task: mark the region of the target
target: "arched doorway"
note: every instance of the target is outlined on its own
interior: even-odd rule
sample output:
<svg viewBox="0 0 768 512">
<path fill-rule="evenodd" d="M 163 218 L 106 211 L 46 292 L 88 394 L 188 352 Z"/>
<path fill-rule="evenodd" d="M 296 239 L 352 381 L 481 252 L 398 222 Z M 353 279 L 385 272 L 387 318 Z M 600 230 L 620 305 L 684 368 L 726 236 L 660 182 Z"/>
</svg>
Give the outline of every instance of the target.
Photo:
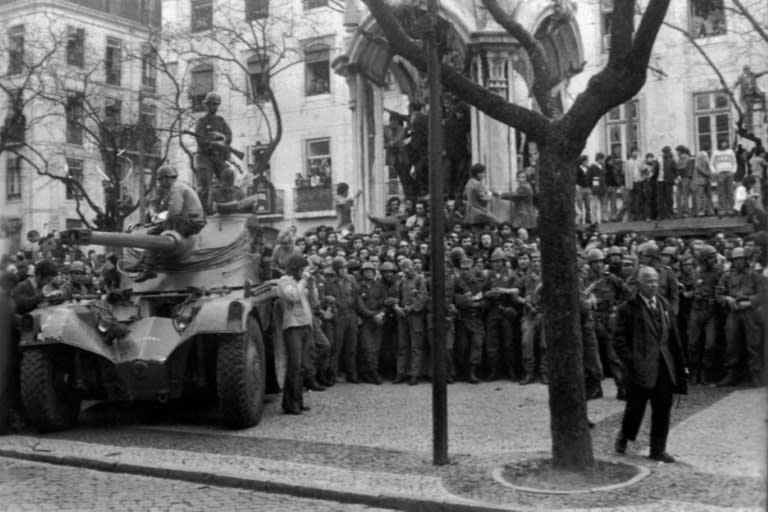
<svg viewBox="0 0 768 512">
<path fill-rule="evenodd" d="M 355 225 L 369 229 L 368 215 L 382 215 L 388 197 L 402 192 L 396 173 L 387 167 L 384 143 L 384 127 L 390 112 L 407 116 L 409 103 L 416 101 L 426 102 L 426 77 L 405 60 L 392 54 L 374 19 L 368 15 L 357 23 L 347 24 L 351 34 L 347 55 L 334 62 L 335 70 L 346 77 L 350 88 L 354 124 L 352 128 L 355 177 L 354 182 L 365 192 L 356 211 Z M 531 80 L 530 65 L 515 40 L 475 8 L 472 15 L 463 11 L 457 2 L 443 1 L 440 16 L 445 29 L 445 44 L 442 52 L 443 62 L 452 65 L 474 80 L 511 101 L 536 109 L 527 90 Z M 568 80 L 582 67 L 581 39 L 573 16 L 566 16 L 550 2 L 535 2 L 537 7 L 524 3 L 514 15 L 543 43 L 552 64 L 552 78 L 553 90 L 566 108 Z M 535 164 L 535 148 L 531 149 L 522 135 L 471 108 L 471 138 L 469 163 L 480 162 L 487 166 L 489 185 L 498 191 L 514 190 L 516 172 L 522 165 Z M 401 23 L 417 26 L 423 11 L 410 7 L 411 20 L 399 15 Z M 500 218 L 504 218 L 510 202 L 502 202 L 493 206 Z M 451 109 L 448 99 L 444 113 Z"/>
</svg>

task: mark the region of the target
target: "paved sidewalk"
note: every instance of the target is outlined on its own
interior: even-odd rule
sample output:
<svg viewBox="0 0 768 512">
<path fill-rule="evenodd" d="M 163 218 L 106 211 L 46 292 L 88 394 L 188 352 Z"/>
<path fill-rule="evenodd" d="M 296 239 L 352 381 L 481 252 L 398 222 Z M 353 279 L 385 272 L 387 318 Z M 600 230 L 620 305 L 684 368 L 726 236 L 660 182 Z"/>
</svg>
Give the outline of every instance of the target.
<svg viewBox="0 0 768 512">
<path fill-rule="evenodd" d="M 766 412 L 763 390 L 726 391 L 712 388 L 694 387 L 673 412 L 674 425 L 669 450 L 681 460 L 677 465 L 653 464 L 646 458 L 649 414 L 627 460 L 651 468 L 651 475 L 635 485 L 614 491 L 566 496 L 530 494 L 507 488 L 491 479 L 491 471 L 513 461 L 544 454 L 550 448 L 546 389 L 539 385 L 523 387 L 502 382 L 474 386 L 460 384 L 449 387 L 451 465 L 436 468 L 430 464 L 430 388 L 426 385 L 412 387 L 340 385 L 328 391 L 312 394 L 312 412 L 297 418 L 274 414 L 279 401 L 269 404 L 261 426 L 233 433 L 213 426 L 209 417 L 196 426 L 166 420 L 150 428 L 143 424 L 114 426 L 92 423 L 78 430 L 43 437 L 11 436 L 0 440 L 0 454 L 107 470 L 173 478 L 393 508 L 416 510 L 569 510 L 583 509 L 620 510 L 761 510 L 765 503 L 764 462 L 765 440 L 763 424 Z M 613 458 L 612 447 L 624 403 L 606 398 L 589 403 L 590 417 L 598 423 L 592 434 L 596 453 L 603 458 Z M 609 383 L 605 382 L 606 396 L 614 396 Z M 713 436 L 729 442 L 710 442 Z"/>
</svg>

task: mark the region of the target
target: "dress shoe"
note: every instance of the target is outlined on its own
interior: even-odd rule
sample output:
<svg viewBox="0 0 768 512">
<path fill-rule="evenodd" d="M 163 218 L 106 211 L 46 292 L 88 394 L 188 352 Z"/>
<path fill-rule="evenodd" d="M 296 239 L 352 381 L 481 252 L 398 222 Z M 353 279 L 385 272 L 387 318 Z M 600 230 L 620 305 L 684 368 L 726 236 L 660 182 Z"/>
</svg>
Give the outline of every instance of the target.
<svg viewBox="0 0 768 512">
<path fill-rule="evenodd" d="M 283 408 L 283 413 L 289 415 L 301 415 L 302 413 L 300 409 L 296 408 L 285 408 L 284 410 Z"/>
<path fill-rule="evenodd" d="M 400 384 L 405 382 L 409 379 L 405 376 L 398 376 L 394 379 L 393 384 Z"/>
<path fill-rule="evenodd" d="M 674 463 L 675 461 L 674 457 L 673 457 L 666 452 L 660 452 L 662 453 L 651 454 L 650 453 L 649 458 L 655 460 L 665 463 Z"/>
<path fill-rule="evenodd" d="M 539 380 L 541 384 L 548 385 L 549 383 L 548 376 L 546 375 L 541 375 Z"/>
<path fill-rule="evenodd" d="M 419 381 L 418 377 L 414 376 L 409 379 L 408 384 L 411 386 L 417 385 L 419 382 Z"/>
<path fill-rule="evenodd" d="M 626 452 L 627 447 L 628 443 L 628 440 L 624 438 L 620 435 L 620 436 L 616 438 L 614 445 L 614 449 L 617 453 L 621 454 L 625 454 Z"/>
<path fill-rule="evenodd" d="M 731 376 L 727 376 L 716 384 L 717 387 L 731 387 L 736 385 L 736 379 Z"/>
<path fill-rule="evenodd" d="M 520 385 L 523 386 L 531 384 L 534 382 L 534 379 L 532 375 L 527 375 L 520 381 Z"/>
<path fill-rule="evenodd" d="M 476 375 L 474 370 L 470 370 L 468 378 L 468 382 L 472 384 L 478 384 L 480 381 L 478 377 Z"/>
<path fill-rule="evenodd" d="M 323 391 L 327 388 L 319 383 L 318 383 L 316 379 L 312 378 L 313 379 L 308 379 L 305 383 L 305 388 L 309 390 L 316 391 Z"/>
</svg>

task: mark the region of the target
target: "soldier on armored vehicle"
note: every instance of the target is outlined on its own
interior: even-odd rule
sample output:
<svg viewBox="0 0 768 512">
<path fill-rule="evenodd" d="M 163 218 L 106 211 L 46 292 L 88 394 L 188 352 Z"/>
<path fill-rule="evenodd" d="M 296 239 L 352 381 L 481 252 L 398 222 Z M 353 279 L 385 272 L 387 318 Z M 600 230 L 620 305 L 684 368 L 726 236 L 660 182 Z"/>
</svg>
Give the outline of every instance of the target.
<svg viewBox="0 0 768 512">
<path fill-rule="evenodd" d="M 200 232 L 206 223 L 201 201 L 196 191 L 188 184 L 177 181 L 178 173 L 174 166 L 164 165 L 157 170 L 159 185 L 158 195 L 153 202 L 153 209 L 157 215 L 164 212 L 166 215 L 165 220 L 149 230 L 146 234 L 158 234 L 169 230 L 174 231 L 185 238 Z M 147 251 L 141 261 L 126 271 L 141 271 L 140 275 L 135 278 L 134 282 L 141 282 L 157 277 L 157 273 L 152 269 L 157 254 Z"/>
</svg>

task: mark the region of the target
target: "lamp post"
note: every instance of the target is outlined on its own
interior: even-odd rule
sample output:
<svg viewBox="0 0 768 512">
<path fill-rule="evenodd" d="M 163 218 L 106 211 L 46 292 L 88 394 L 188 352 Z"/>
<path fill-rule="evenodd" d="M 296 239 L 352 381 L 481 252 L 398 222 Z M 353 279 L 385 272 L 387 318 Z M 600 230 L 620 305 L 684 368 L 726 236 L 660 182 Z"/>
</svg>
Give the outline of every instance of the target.
<svg viewBox="0 0 768 512">
<path fill-rule="evenodd" d="M 445 319 L 445 249 L 444 244 L 445 226 L 444 203 L 444 185 L 442 181 L 442 128 L 441 95 L 438 22 L 438 0 L 427 0 L 428 29 L 425 35 L 428 65 L 429 103 L 428 159 L 429 167 L 429 185 L 431 212 L 430 234 L 431 238 L 431 309 L 433 321 L 430 334 L 433 359 L 432 399 L 433 429 L 433 465 L 444 465 L 448 463 L 447 406 L 447 361 L 445 336 L 446 332 Z"/>
</svg>

